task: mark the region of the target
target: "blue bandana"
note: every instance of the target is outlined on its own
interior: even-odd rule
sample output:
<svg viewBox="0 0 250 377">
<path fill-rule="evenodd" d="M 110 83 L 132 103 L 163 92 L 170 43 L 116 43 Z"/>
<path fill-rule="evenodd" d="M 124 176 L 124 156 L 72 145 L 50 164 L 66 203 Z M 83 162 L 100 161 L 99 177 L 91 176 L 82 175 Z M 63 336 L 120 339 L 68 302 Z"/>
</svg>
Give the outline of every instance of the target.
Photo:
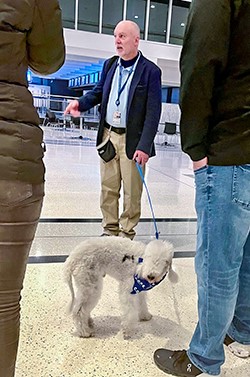
<svg viewBox="0 0 250 377">
<path fill-rule="evenodd" d="M 151 289 L 160 283 L 166 276 L 166 273 L 159 282 L 153 283 L 148 282 L 146 279 L 139 278 L 138 274 L 134 275 L 134 284 L 131 292 L 129 293 L 133 294 L 136 294 L 142 291 L 146 291 Z M 138 263 L 142 263 L 143 262 L 143 258 L 139 258 L 138 261 Z"/>
</svg>

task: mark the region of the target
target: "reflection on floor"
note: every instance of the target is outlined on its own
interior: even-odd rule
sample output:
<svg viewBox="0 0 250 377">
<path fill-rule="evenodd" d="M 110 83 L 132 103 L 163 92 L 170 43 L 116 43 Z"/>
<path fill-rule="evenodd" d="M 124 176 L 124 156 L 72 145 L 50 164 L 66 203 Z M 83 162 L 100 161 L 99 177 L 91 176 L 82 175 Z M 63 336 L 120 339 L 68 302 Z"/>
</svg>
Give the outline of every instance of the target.
<svg viewBox="0 0 250 377">
<path fill-rule="evenodd" d="M 21 332 L 16 377 L 160 377 L 165 375 L 155 367 L 152 358 L 153 351 L 158 347 L 183 348 L 187 347 L 197 320 L 196 307 L 196 282 L 193 257 L 195 249 L 196 219 L 194 207 L 194 184 L 190 161 L 180 150 L 179 144 L 173 147 L 158 146 L 157 156 L 148 163 L 146 178 L 161 238 L 170 240 L 174 245 L 176 253 L 174 263 L 180 278 L 178 283 L 173 285 L 166 279 L 159 285 L 149 292 L 149 308 L 154 317 L 151 321 L 138 324 L 134 337 L 127 341 L 123 340 L 120 331 L 120 315 L 117 288 L 117 283 L 109 277 L 105 278 L 103 295 L 93 313 L 96 335 L 89 339 L 81 339 L 74 336 L 72 318 L 66 314 L 66 308 L 69 301 L 69 291 L 62 279 L 62 263 L 76 244 L 86 238 L 99 235 L 102 231 L 99 204 L 99 162 L 95 148 L 95 133 L 90 130 L 84 132 L 79 140 L 79 131 L 69 131 L 45 129 L 45 138 L 47 149 L 45 158 L 46 168 L 46 193 L 41 219 L 31 252 L 22 297 Z M 147 242 L 154 237 L 155 231 L 147 197 L 144 191 L 142 201 L 142 217 L 137 229 L 136 239 Z M 249 377 L 249 361 L 235 358 L 226 351 L 226 363 L 223 368 L 223 377 Z"/>
</svg>

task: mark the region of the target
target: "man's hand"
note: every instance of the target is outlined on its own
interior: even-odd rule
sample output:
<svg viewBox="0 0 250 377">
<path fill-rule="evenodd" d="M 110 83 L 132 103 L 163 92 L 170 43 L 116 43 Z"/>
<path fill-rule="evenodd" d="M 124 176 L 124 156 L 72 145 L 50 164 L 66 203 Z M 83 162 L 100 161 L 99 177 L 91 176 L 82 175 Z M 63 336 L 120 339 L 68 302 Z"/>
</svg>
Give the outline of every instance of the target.
<svg viewBox="0 0 250 377">
<path fill-rule="evenodd" d="M 207 157 L 204 158 L 198 161 L 193 161 L 193 169 L 194 171 L 199 169 L 207 165 L 208 164 L 208 160 Z"/>
<path fill-rule="evenodd" d="M 144 151 L 136 150 L 133 156 L 133 160 L 137 162 L 142 166 L 144 166 L 147 162 L 149 158 L 149 155 L 143 152 Z"/>
<path fill-rule="evenodd" d="M 79 117 L 80 115 L 80 113 L 78 109 L 79 109 L 79 104 L 78 100 L 74 100 L 69 103 L 69 104 L 66 108 L 64 112 L 64 115 L 70 114 L 74 117 Z"/>
</svg>

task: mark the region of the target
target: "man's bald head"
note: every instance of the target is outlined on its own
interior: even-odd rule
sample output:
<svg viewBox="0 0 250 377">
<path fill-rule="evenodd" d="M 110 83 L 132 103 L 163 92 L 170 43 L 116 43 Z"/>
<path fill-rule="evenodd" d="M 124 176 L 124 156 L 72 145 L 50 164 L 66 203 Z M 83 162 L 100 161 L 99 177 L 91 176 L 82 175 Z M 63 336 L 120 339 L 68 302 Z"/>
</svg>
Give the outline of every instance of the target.
<svg viewBox="0 0 250 377">
<path fill-rule="evenodd" d="M 133 35 L 139 37 L 140 39 L 140 29 L 138 25 L 134 22 L 129 20 L 122 20 L 124 21 L 120 21 L 116 26 L 116 28 L 119 27 L 125 28 L 125 29 L 130 31 Z"/>
<path fill-rule="evenodd" d="M 115 28 L 114 33 L 116 49 L 119 56 L 125 60 L 129 60 L 133 58 L 137 55 L 138 51 L 138 47 L 140 38 L 140 31 L 139 27 L 135 22 L 128 20 L 123 20 L 118 23 Z"/>
</svg>

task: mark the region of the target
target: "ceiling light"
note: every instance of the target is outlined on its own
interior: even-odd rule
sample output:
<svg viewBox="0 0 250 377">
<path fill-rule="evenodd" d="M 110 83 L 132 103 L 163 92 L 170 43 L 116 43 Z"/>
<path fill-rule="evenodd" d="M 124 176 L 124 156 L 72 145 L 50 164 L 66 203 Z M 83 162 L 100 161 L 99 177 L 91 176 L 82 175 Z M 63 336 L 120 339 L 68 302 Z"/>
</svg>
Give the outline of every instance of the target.
<svg viewBox="0 0 250 377">
<path fill-rule="evenodd" d="M 134 18 L 137 19 L 140 17 L 137 15 L 135 15 Z"/>
<path fill-rule="evenodd" d="M 181 27 L 185 27 L 185 23 L 181 23 L 180 25 Z"/>
<path fill-rule="evenodd" d="M 153 9 L 155 8 L 155 5 L 153 5 L 149 6 Z"/>
</svg>

